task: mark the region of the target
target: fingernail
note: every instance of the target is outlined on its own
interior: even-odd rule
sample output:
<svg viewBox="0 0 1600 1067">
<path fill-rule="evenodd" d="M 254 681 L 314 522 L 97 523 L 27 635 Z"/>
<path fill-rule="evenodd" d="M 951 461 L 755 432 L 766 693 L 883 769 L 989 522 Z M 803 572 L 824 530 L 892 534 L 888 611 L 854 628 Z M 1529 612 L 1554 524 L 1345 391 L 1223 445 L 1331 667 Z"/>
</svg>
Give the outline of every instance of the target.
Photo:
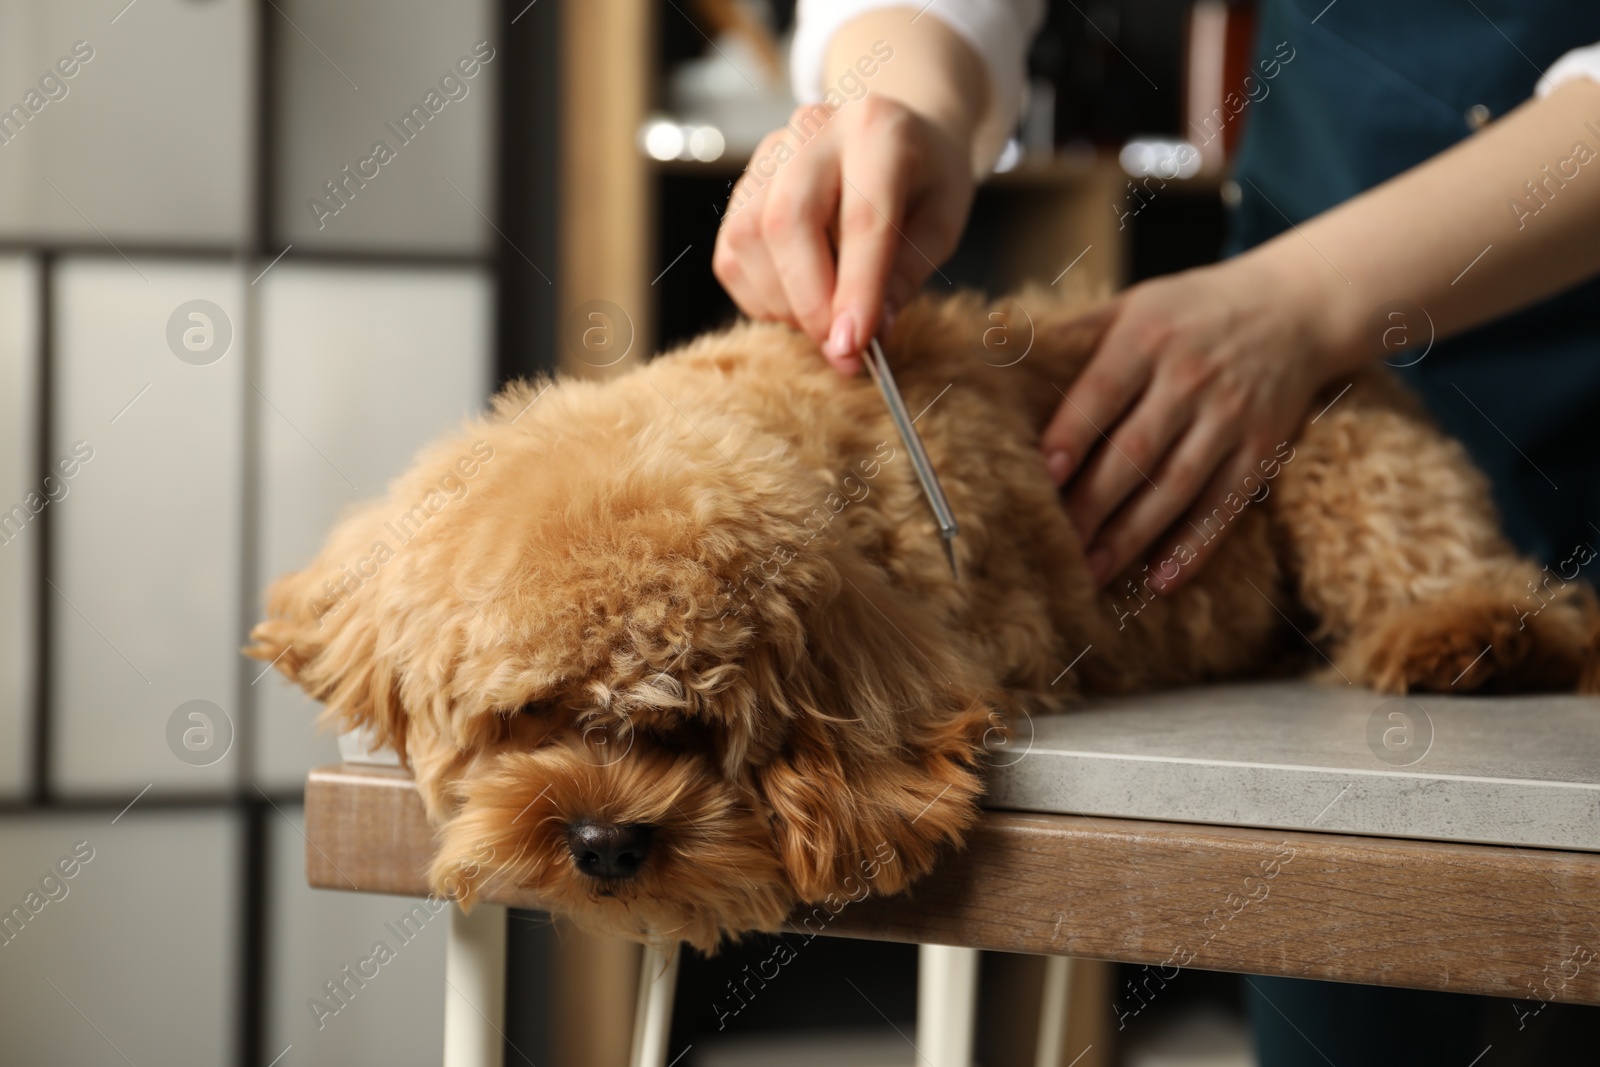
<svg viewBox="0 0 1600 1067">
<path fill-rule="evenodd" d="M 1086 559 L 1086 564 L 1093 582 L 1097 587 L 1102 586 L 1109 577 L 1112 562 L 1110 551 L 1100 547 L 1090 552 Z"/>
<path fill-rule="evenodd" d="M 835 361 L 854 354 L 859 348 L 856 338 L 856 329 L 853 315 L 849 312 L 843 312 L 835 319 L 823 349 L 824 355 Z"/>
<path fill-rule="evenodd" d="M 1066 480 L 1071 468 L 1070 457 L 1066 451 L 1057 450 L 1050 453 L 1047 457 L 1047 468 L 1054 483 L 1058 488 L 1063 485 Z"/>
</svg>

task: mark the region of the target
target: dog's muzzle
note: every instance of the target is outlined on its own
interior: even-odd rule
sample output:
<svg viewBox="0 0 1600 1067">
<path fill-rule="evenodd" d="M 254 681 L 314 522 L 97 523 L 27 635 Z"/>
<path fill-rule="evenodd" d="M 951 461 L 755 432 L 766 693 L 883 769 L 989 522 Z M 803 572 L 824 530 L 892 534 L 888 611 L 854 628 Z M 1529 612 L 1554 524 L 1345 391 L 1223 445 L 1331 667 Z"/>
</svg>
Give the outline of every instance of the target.
<svg viewBox="0 0 1600 1067">
<path fill-rule="evenodd" d="M 590 820 L 581 820 L 570 825 L 567 832 L 567 843 L 576 868 L 585 875 L 599 879 L 626 879 L 636 876 L 648 856 L 655 833 L 655 827 L 647 824 L 618 825 Z"/>
</svg>

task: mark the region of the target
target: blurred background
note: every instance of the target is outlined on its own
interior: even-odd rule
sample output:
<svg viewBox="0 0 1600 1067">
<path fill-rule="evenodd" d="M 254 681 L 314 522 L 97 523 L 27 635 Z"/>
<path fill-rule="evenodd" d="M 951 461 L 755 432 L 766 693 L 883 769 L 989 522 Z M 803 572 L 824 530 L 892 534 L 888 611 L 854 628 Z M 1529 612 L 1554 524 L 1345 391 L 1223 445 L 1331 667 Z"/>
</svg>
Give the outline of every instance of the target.
<svg viewBox="0 0 1600 1067">
<path fill-rule="evenodd" d="M 0 1064 L 423 1064 L 438 1061 L 443 1011 L 443 924 L 424 929 L 332 1018 L 309 1005 L 407 909 L 399 898 L 309 891 L 304 885 L 301 784 L 310 767 L 339 760 L 335 739 L 315 732 L 315 707 L 239 651 L 271 577 L 305 563 L 340 510 L 381 490 L 426 440 L 481 408 L 499 382 L 541 370 L 606 374 L 733 316 L 709 266 L 720 211 L 752 147 L 792 109 L 784 66 L 792 2 L 715 0 L 0 0 Z M 1240 123 L 1217 109 L 1244 69 L 1249 10 L 1215 0 L 1088 0 L 1058 7 L 1030 60 L 1031 103 L 997 176 L 982 188 L 965 243 L 932 284 L 1001 290 L 1068 272 L 1111 285 L 1213 259 L 1231 187 L 1222 177 Z M 679 992 L 673 1047 L 692 1045 L 684 1067 L 772 1063 L 805 1032 L 797 1063 L 910 1064 L 914 1055 L 896 1035 L 914 1013 L 914 948 L 817 940 L 787 972 L 786 990 L 724 1020 L 716 1005 L 731 977 L 772 951 L 767 938 L 707 961 L 689 960 Z M 612 1065 L 625 1052 L 634 981 L 631 948 L 589 940 L 522 912 L 513 916 L 506 1063 Z M 1188 972 L 1131 1023 L 1112 1004 L 1127 976 L 1102 965 L 1079 985 L 1102 1039 L 1083 1064 L 1245 1063 L 1230 984 Z M 1033 1063 L 1019 1042 L 1037 960 L 986 959 L 980 1063 Z M 597 313 L 610 328 L 600 351 L 584 336 Z"/>
</svg>

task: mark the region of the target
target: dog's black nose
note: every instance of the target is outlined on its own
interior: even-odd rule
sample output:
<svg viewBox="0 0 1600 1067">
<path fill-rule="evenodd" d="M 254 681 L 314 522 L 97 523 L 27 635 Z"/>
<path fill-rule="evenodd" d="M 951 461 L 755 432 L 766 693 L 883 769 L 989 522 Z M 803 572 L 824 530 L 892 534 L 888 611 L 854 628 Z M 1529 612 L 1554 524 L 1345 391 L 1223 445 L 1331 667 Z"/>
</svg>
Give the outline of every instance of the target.
<svg viewBox="0 0 1600 1067">
<path fill-rule="evenodd" d="M 646 824 L 619 825 L 583 819 L 568 828 L 567 842 L 576 867 L 584 874 L 597 878 L 632 878 L 637 874 L 647 857 L 656 828 Z"/>
</svg>

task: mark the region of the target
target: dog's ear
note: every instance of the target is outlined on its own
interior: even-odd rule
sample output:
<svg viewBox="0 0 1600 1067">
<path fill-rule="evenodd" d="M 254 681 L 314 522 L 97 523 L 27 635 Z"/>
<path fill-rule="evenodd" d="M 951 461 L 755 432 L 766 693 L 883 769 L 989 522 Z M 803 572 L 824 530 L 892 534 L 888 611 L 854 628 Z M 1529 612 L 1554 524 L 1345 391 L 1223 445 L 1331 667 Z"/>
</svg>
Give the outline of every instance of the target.
<svg viewBox="0 0 1600 1067">
<path fill-rule="evenodd" d="M 456 678 L 477 626 L 490 633 L 495 627 L 451 585 L 438 564 L 458 544 L 439 520 L 428 530 L 441 544 L 437 548 L 399 541 L 392 517 L 409 513 L 396 502 L 421 495 L 401 489 L 388 498 L 361 506 L 339 521 L 324 547 L 306 568 L 280 577 L 267 591 L 265 619 L 253 628 L 247 654 L 270 663 L 324 706 L 322 722 L 341 731 L 364 727 L 373 743 L 392 749 L 413 772 L 431 817 L 437 817 L 452 806 L 451 786 L 475 753 L 513 728 L 496 714 L 456 714 L 463 688 L 478 685 L 478 675 Z M 423 466 L 424 478 L 438 479 L 437 470 Z"/>
<path fill-rule="evenodd" d="M 756 773 L 783 866 L 799 898 L 814 902 L 831 893 L 852 897 L 852 879 L 880 894 L 892 894 L 930 871 L 944 845 L 958 845 L 977 814 L 976 803 L 984 788 L 975 765 L 984 735 L 996 721 L 988 707 L 978 704 L 932 716 L 902 745 L 862 751 L 850 725 L 810 717 L 796 724 L 787 746 Z"/>
<path fill-rule="evenodd" d="M 995 709 L 1001 694 L 984 691 L 977 670 L 960 655 L 961 644 L 917 598 L 891 586 L 882 570 L 861 566 L 851 568 L 840 594 L 811 628 L 809 656 L 780 680 L 790 713 L 778 752 L 755 771 L 755 787 L 767 806 L 778 849 L 791 882 L 802 899 L 815 900 L 831 892 L 848 892 L 847 879 L 864 877 L 870 866 L 872 890 L 892 894 L 931 868 L 942 845 L 958 842 L 975 817 L 983 785 L 977 768 L 985 735 L 1001 724 Z"/>
<path fill-rule="evenodd" d="M 397 691 L 397 681 L 386 657 L 378 654 L 377 570 L 385 560 L 372 557 L 381 540 L 382 507 L 372 502 L 347 515 L 336 527 L 326 545 L 307 568 L 281 577 L 267 590 L 266 618 L 254 627 L 246 654 L 271 664 L 325 706 L 324 719 L 341 729 L 365 727 L 377 742 L 406 755 L 406 729 Z"/>
</svg>

